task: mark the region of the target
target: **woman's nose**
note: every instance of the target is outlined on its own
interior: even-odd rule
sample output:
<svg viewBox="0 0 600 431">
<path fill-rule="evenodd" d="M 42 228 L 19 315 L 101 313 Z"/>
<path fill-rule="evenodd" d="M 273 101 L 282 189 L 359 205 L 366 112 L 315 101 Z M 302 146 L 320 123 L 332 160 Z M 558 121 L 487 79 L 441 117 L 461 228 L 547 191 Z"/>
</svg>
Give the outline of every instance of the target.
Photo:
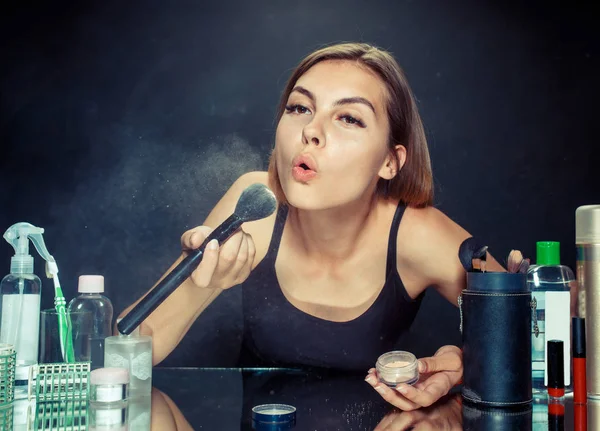
<svg viewBox="0 0 600 431">
<path fill-rule="evenodd" d="M 325 144 L 325 140 L 321 125 L 319 124 L 313 119 L 312 121 L 303 128 L 303 142 L 306 144 L 313 144 L 317 146 L 321 146 Z"/>
</svg>

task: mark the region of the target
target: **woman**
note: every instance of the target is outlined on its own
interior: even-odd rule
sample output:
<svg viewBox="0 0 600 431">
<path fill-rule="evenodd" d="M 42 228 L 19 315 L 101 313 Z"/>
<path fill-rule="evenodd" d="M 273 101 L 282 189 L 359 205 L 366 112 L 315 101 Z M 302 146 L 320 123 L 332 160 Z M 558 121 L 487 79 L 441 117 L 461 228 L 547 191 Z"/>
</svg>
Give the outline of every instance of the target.
<svg viewBox="0 0 600 431">
<path fill-rule="evenodd" d="M 252 183 L 267 183 L 278 199 L 278 212 L 267 218 L 250 223 L 220 247 L 214 242 L 209 244 L 202 263 L 190 278 L 142 324 L 141 331 L 154 337 L 154 364 L 160 362 L 174 349 L 196 318 L 221 291 L 243 282 L 245 332 L 243 345 L 250 356 L 269 363 L 366 370 L 407 330 L 416 315 L 423 292 L 430 285 L 454 305 L 465 284 L 465 273 L 458 259 L 458 247 L 470 234 L 432 206 L 433 190 L 429 155 L 421 120 L 411 91 L 401 69 L 391 55 L 367 44 L 342 44 L 321 49 L 307 56 L 293 73 L 285 89 L 279 107 L 275 144 L 268 171 L 248 173 L 238 179 L 211 212 L 203 226 L 184 233 L 181 241 L 185 249 L 197 248 L 211 230 L 231 214 L 242 191 Z M 419 360 L 419 369 L 425 378 L 415 386 L 399 385 L 395 390 L 380 383 L 372 368 L 366 379 L 390 404 L 407 411 L 432 404 L 458 382 L 462 375 L 461 351 L 456 346 L 444 346 L 432 357 Z M 490 270 L 503 270 L 490 256 L 487 263 Z"/>
</svg>

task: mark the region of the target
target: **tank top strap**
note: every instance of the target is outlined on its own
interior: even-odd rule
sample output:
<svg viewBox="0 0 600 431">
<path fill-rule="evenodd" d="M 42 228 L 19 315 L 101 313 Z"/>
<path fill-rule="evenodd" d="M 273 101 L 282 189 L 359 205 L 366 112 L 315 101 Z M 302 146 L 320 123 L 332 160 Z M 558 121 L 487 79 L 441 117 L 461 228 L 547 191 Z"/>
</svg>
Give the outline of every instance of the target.
<svg viewBox="0 0 600 431">
<path fill-rule="evenodd" d="M 275 259 L 277 255 L 283 232 L 288 213 L 288 206 L 284 204 L 279 204 L 274 225 L 273 231 L 268 251 L 268 258 Z"/>
<path fill-rule="evenodd" d="M 388 242 L 388 246 L 386 268 L 386 274 L 390 274 L 392 271 L 396 271 L 397 241 L 399 226 L 406 208 L 402 202 L 399 202 L 394 215 L 390 231 Z"/>
</svg>

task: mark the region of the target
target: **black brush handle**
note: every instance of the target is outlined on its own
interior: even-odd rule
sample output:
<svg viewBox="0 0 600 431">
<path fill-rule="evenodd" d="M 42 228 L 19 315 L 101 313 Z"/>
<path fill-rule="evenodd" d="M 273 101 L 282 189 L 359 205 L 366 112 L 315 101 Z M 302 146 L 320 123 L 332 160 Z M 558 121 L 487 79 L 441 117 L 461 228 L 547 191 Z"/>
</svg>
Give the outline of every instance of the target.
<svg viewBox="0 0 600 431">
<path fill-rule="evenodd" d="M 465 271 L 469 272 L 473 271 L 473 259 L 478 258 L 482 260 L 485 260 L 486 253 L 487 249 L 485 245 L 476 237 L 469 237 L 463 241 L 460 245 L 458 255 L 460 261 Z"/>
<path fill-rule="evenodd" d="M 171 294 L 187 279 L 198 266 L 202 259 L 204 250 L 206 246 L 212 239 L 217 239 L 220 245 L 224 242 L 238 230 L 243 222 L 239 217 L 233 214 L 214 230 L 205 240 L 199 248 L 194 250 L 185 258 L 138 303 L 117 325 L 118 331 L 122 334 L 128 335 L 136 328 Z"/>
</svg>

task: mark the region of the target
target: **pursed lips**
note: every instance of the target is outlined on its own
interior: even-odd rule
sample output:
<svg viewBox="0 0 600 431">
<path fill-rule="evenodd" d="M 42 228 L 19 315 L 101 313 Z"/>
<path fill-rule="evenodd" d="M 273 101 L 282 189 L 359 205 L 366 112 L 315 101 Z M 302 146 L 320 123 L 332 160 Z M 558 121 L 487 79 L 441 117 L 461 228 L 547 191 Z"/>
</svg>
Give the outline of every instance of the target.
<svg viewBox="0 0 600 431">
<path fill-rule="evenodd" d="M 293 178 L 297 181 L 303 183 L 307 183 L 313 179 L 317 176 L 317 165 L 314 159 L 310 155 L 306 154 L 302 154 L 294 158 L 293 165 L 291 171 Z"/>
<path fill-rule="evenodd" d="M 295 158 L 293 163 L 293 167 L 300 167 L 305 170 L 310 170 L 316 172 L 317 172 L 317 168 L 315 160 L 309 155 L 307 154 L 301 154 Z"/>
</svg>

